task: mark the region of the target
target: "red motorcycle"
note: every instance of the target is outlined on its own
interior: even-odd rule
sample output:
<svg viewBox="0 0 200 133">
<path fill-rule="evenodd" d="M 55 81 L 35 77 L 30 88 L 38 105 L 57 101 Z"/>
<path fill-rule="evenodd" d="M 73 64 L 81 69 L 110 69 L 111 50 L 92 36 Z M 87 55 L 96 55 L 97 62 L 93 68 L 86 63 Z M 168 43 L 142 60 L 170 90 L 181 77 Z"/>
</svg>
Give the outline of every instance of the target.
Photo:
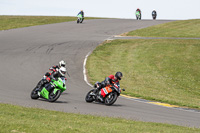
<svg viewBox="0 0 200 133">
<path fill-rule="evenodd" d="M 125 89 L 121 89 L 119 85 L 118 85 L 115 83 L 111 85 L 108 85 L 100 90 L 101 91 L 98 91 L 95 89 L 90 90 L 87 94 L 85 98 L 86 102 L 90 103 L 94 101 L 97 102 L 99 102 L 104 103 L 104 104 L 109 106 L 110 105 L 114 104 L 116 101 L 118 97 L 121 93 L 121 90 L 124 91 L 125 91 Z M 100 94 L 103 98 L 102 100 L 99 98 Z"/>
</svg>

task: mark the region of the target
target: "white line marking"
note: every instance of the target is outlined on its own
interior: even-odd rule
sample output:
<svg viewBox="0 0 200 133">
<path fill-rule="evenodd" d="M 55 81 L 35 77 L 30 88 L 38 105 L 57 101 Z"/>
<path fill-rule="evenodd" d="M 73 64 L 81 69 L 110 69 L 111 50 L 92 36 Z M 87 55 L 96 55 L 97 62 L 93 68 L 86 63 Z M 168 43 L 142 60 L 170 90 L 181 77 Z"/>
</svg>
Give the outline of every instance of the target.
<svg viewBox="0 0 200 133">
<path fill-rule="evenodd" d="M 85 82 L 90 86 L 92 87 L 94 86 L 90 84 L 87 79 L 86 72 L 86 68 L 85 68 L 88 56 L 92 53 L 90 51 L 85 57 L 83 65 L 83 73 Z"/>
</svg>

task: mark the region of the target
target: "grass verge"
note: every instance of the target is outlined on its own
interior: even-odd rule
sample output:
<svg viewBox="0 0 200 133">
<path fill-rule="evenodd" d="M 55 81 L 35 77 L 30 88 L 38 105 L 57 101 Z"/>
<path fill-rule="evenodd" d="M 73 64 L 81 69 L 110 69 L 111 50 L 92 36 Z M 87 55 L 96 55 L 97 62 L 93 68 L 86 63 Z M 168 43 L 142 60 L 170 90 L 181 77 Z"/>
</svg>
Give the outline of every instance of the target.
<svg viewBox="0 0 200 133">
<path fill-rule="evenodd" d="M 0 30 L 5 30 L 17 28 L 33 26 L 38 25 L 50 24 L 55 23 L 65 22 L 72 21 L 76 21 L 77 19 L 77 17 L 72 17 L 56 16 L 0 16 Z M 84 19 L 101 19 L 99 18 L 87 17 Z"/>
<path fill-rule="evenodd" d="M 200 38 L 200 19 L 196 19 L 192 20 L 184 20 L 171 22 L 163 24 L 153 26 L 142 29 L 137 29 L 139 30 L 132 31 L 126 34 L 128 36 L 135 36 L 152 37 L 193 37 Z"/>
<path fill-rule="evenodd" d="M 122 71 L 124 76 L 120 83 L 122 88 L 126 88 L 126 95 L 138 97 L 150 100 L 154 100 L 172 104 L 181 106 L 185 106 L 193 108 L 200 108 L 200 84 L 199 80 L 200 74 L 200 53 L 199 55 L 200 47 L 200 40 L 166 40 L 117 40 L 111 41 L 97 47 L 89 57 L 86 64 L 89 81 L 93 84 L 97 81 L 101 81 L 105 79 L 108 75 L 113 74 L 118 71 Z"/>
<path fill-rule="evenodd" d="M 157 133 L 155 132 L 169 133 L 173 132 L 180 133 L 185 132 L 190 133 L 195 133 L 200 132 L 200 129 L 195 128 L 191 128 L 173 125 L 157 123 L 133 121 L 119 118 L 101 117 L 96 116 L 67 113 L 59 112 L 40 109 L 28 108 L 17 106 L 5 104 L 0 104 L 0 131 L 4 133 L 11 132 L 15 132 L 26 133 L 24 132 L 33 133 L 37 133 L 41 132 L 46 133 L 71 133 L 75 132 L 88 133 L 103 133 L 101 132 L 125 133 L 125 132 L 129 133 L 133 132 L 134 133 Z"/>
</svg>

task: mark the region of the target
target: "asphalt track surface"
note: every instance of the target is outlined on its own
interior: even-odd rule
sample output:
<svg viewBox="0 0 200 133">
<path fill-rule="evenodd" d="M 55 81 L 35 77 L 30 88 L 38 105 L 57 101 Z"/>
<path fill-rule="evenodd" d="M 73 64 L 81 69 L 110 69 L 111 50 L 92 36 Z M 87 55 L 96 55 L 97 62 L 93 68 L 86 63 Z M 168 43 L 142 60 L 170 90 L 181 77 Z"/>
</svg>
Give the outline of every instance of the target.
<svg viewBox="0 0 200 133">
<path fill-rule="evenodd" d="M 0 102 L 24 106 L 27 107 L 33 107 L 59 111 L 76 113 L 97 115 L 115 117 L 120 117 L 134 120 L 167 123 L 192 127 L 200 127 L 200 112 L 189 111 L 155 105 L 132 99 L 128 99 L 120 96 L 113 106 L 107 106 L 96 103 L 86 103 L 84 99 L 87 92 L 92 88 L 85 83 L 83 73 L 83 63 L 86 55 L 91 51 L 95 49 L 95 47 L 110 37 L 124 33 L 129 31 L 146 27 L 167 22 L 170 21 L 159 21 L 145 20 L 139 21 L 133 20 L 111 19 L 102 19 L 100 20 L 87 20 L 82 24 L 76 24 L 76 22 L 70 22 L 37 26 L 15 29 L 4 31 L 0 31 L 0 63 L 1 61 L 0 70 Z M 30 93 L 42 76 L 48 69 L 50 66 L 55 65 L 63 59 L 67 62 L 67 66 L 70 76 L 67 81 L 67 89 L 55 103 L 50 103 L 43 99 L 33 100 L 30 97 Z"/>
</svg>

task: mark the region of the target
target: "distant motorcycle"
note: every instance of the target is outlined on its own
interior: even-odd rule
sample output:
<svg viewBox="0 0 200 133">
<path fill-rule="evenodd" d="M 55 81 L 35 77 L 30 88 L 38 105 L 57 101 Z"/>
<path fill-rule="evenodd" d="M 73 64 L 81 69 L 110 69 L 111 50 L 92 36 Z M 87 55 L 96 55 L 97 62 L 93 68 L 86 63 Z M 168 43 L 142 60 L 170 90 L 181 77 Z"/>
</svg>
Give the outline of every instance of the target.
<svg viewBox="0 0 200 133">
<path fill-rule="evenodd" d="M 152 17 L 154 21 L 156 18 L 156 13 L 154 12 L 152 12 Z"/>
<path fill-rule="evenodd" d="M 96 89 L 93 89 L 88 92 L 85 98 L 86 102 L 90 103 L 94 101 L 102 103 L 104 103 L 104 104 L 109 106 L 110 105 L 114 104 L 116 101 L 118 97 L 121 93 L 121 90 L 120 86 L 116 84 L 112 84 L 114 85 L 108 85 L 100 90 L 101 91 L 96 91 Z M 98 96 L 100 95 L 104 95 L 103 100 L 103 101 L 100 100 Z M 124 92 L 125 90 L 126 89 L 122 89 Z"/>
<path fill-rule="evenodd" d="M 50 102 L 55 102 L 60 96 L 62 92 L 66 90 L 65 79 L 66 78 L 62 78 L 60 77 L 56 80 L 51 79 L 50 84 L 54 86 L 55 88 L 50 92 L 45 88 L 47 87 L 43 87 L 41 91 L 39 91 L 37 87 L 34 88 L 31 93 L 31 98 L 34 99 L 42 98 L 46 99 Z"/>
<path fill-rule="evenodd" d="M 82 23 L 83 21 L 83 17 L 80 13 L 77 17 L 79 17 L 77 19 L 77 23 Z"/>
<path fill-rule="evenodd" d="M 136 11 L 136 18 L 137 20 L 141 20 L 141 15 L 139 11 Z"/>
</svg>

